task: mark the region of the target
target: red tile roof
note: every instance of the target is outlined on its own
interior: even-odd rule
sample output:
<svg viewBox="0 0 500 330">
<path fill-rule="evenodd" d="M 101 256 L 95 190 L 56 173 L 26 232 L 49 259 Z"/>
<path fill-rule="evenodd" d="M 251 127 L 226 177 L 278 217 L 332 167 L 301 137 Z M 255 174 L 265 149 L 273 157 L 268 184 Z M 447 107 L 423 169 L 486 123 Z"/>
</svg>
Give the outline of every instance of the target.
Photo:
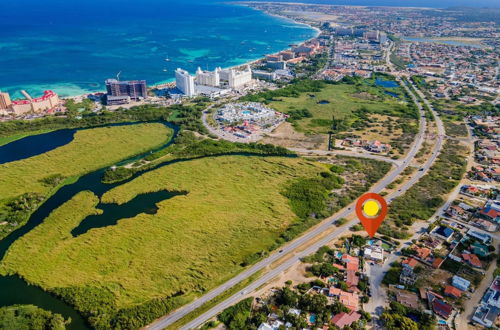
<svg viewBox="0 0 500 330">
<path fill-rule="evenodd" d="M 481 268 L 482 266 L 482 264 L 477 255 L 473 254 L 468 254 L 464 253 L 463 255 L 462 253 L 462 258 L 471 265 L 475 267 Z"/>
<path fill-rule="evenodd" d="M 450 285 L 447 285 L 445 288 L 444 292 L 445 294 L 446 295 L 458 298 L 460 298 L 462 294 L 462 291 L 457 288 L 454 287 Z"/>
<path fill-rule="evenodd" d="M 424 247 L 422 248 L 416 248 L 415 250 L 417 254 L 418 257 L 425 260 L 431 253 L 431 250 L 428 248 Z"/>
<path fill-rule="evenodd" d="M 440 267 L 444 260 L 441 258 L 437 258 L 433 261 L 432 266 L 433 268 L 438 269 Z"/>
<path fill-rule="evenodd" d="M 347 278 L 346 282 L 348 286 L 357 286 L 359 282 L 359 279 L 357 275 L 356 277 L 356 271 L 348 270 L 347 273 Z"/>
<path fill-rule="evenodd" d="M 435 298 L 432 302 L 432 306 L 435 313 L 442 317 L 446 319 L 450 316 L 453 309 L 453 307 L 445 302 L 441 300 Z"/>
<path fill-rule="evenodd" d="M 412 258 L 408 258 L 406 259 L 401 263 L 408 266 L 412 268 L 414 268 L 418 263 L 418 261 Z"/>
<path fill-rule="evenodd" d="M 333 317 L 331 320 L 331 324 L 332 323 L 336 326 L 341 329 L 346 326 L 350 326 L 353 323 L 357 321 L 361 318 L 361 314 L 354 312 L 349 313 L 341 312 Z"/>
</svg>

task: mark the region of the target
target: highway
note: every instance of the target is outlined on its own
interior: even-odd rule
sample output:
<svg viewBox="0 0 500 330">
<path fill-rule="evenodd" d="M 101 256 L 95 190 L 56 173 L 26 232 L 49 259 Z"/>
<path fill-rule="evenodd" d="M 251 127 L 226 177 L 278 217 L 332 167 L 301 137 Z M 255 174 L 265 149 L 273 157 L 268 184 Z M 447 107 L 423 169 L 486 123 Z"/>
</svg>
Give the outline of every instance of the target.
<svg viewBox="0 0 500 330">
<path fill-rule="evenodd" d="M 235 294 L 221 302 L 185 325 L 180 329 L 191 329 L 199 327 L 208 320 L 221 312 L 226 308 L 236 303 L 248 294 L 289 268 L 302 258 L 313 253 L 320 247 L 328 243 L 337 237 L 348 231 L 351 226 L 359 222 L 357 219 L 353 220 L 314 243 L 304 250 L 296 252 L 302 247 L 332 228 L 337 220 L 353 214 L 355 202 L 345 208 L 334 215 L 326 219 L 299 237 L 289 242 L 280 249 L 213 290 L 192 302 L 178 309 L 149 325 L 146 329 L 162 329 L 172 324 L 234 286 L 258 272 L 265 269 L 285 256 L 289 257 L 285 261 L 265 273 L 259 278 Z M 409 92 L 420 111 L 420 119 L 419 132 L 407 155 L 402 161 L 402 165 L 395 168 L 372 188 L 372 192 L 380 192 L 398 177 L 409 165 L 422 145 L 427 125 L 423 109 L 407 86 L 401 83 Z M 401 195 L 424 175 L 437 157 L 443 141 L 444 134 L 439 134 L 434 151 L 430 159 L 424 166 L 422 171 L 418 171 L 416 175 L 399 189 L 388 197 L 388 203 L 394 198 Z M 438 123 L 438 128 L 445 130 Z"/>
<path fill-rule="evenodd" d="M 385 289 L 382 286 L 382 281 L 385 274 L 390 268 L 392 263 L 398 259 L 400 255 L 400 250 L 407 247 L 407 243 L 417 238 L 421 235 L 423 230 L 429 226 L 430 222 L 417 222 L 412 227 L 413 235 L 407 239 L 400 242 L 401 249 L 392 253 L 385 261 L 383 265 L 367 265 L 367 272 L 369 275 L 370 286 L 372 297 L 368 303 L 364 305 L 364 310 L 372 315 L 374 329 L 379 328 L 377 321 L 381 314 L 383 308 L 387 303 L 387 297 Z M 426 163 L 424 168 L 430 168 L 438 155 L 442 147 L 443 139 L 445 135 L 445 130 L 442 122 L 438 115 L 422 93 L 410 81 L 415 91 L 421 96 L 423 100 L 429 107 L 433 113 L 435 118 L 439 137 L 434 147 L 432 157 Z M 436 220 L 436 216 L 442 214 L 443 211 L 449 207 L 458 194 L 460 186 L 457 186 L 450 195 L 446 203 L 439 208 L 431 218 L 432 222 Z M 413 185 L 416 181 L 413 179 L 407 183 Z"/>
</svg>

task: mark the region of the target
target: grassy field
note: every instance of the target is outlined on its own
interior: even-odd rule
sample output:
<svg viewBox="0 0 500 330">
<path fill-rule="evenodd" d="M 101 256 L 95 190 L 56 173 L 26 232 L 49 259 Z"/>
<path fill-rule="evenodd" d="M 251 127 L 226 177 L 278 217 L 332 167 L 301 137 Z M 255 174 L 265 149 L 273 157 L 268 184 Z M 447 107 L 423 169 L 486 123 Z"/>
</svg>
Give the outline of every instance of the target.
<svg viewBox="0 0 500 330">
<path fill-rule="evenodd" d="M 33 157 L 0 165 L 0 227 L 0 238 L 17 227 L 13 224 L 21 225 L 26 219 L 30 212 L 52 192 L 64 182 L 70 181 L 71 179 L 112 164 L 131 156 L 149 150 L 166 142 L 170 134 L 170 129 L 161 124 L 139 124 L 135 125 L 118 126 L 81 130 L 76 133 L 73 141 L 66 145 Z"/>
<path fill-rule="evenodd" d="M 117 310 L 131 308 L 155 299 L 170 297 L 183 303 L 205 292 L 238 273 L 247 257 L 268 249 L 288 226 L 298 220 L 282 192 L 292 179 L 299 177 L 317 177 L 326 167 L 303 159 L 279 157 L 220 156 L 177 163 L 147 173 L 105 194 L 102 202 L 126 203 L 139 194 L 161 190 L 188 191 L 187 195 L 179 196 L 160 202 L 157 214 L 140 214 L 134 218 L 120 220 L 117 225 L 92 230 L 75 238 L 69 233 L 86 216 L 97 213 L 98 198 L 88 191 L 81 193 L 55 211 L 40 225 L 14 243 L 1 264 L 0 273 L 17 273 L 30 282 L 63 295 L 59 289 L 72 290 L 73 303 L 89 317 L 95 316 L 95 324 L 109 324 Z"/>
<path fill-rule="evenodd" d="M 352 117 L 355 112 L 364 106 L 371 113 L 379 113 L 381 114 L 392 113 L 396 106 L 404 103 L 390 96 L 383 96 L 377 88 L 344 84 L 339 84 L 335 85 L 327 85 L 319 92 L 304 93 L 297 97 L 284 97 L 277 101 L 270 102 L 270 106 L 281 112 L 287 113 L 294 110 L 305 109 L 309 110 L 312 114 L 312 118 L 304 118 L 296 122 L 295 127 L 299 132 L 320 133 L 327 134 L 331 127 L 332 115 L 337 119 L 346 119 Z M 328 104 L 319 104 L 320 101 L 328 101 Z"/>
</svg>

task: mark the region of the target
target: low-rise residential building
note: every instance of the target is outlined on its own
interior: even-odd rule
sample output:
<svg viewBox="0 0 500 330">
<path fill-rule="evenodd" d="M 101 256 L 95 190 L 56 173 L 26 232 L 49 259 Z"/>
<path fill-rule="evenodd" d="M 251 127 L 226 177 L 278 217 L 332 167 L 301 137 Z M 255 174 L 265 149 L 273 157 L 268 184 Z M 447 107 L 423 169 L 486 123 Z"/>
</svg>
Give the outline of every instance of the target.
<svg viewBox="0 0 500 330">
<path fill-rule="evenodd" d="M 377 262 L 383 262 L 384 260 L 384 250 L 379 246 L 372 245 L 370 246 L 365 247 L 364 251 L 364 255 L 365 259 L 370 260 Z"/>
<path fill-rule="evenodd" d="M 467 280 L 459 276 L 455 275 L 452 278 L 452 285 L 458 289 L 462 291 L 467 291 L 470 285 L 470 281 Z"/>
<path fill-rule="evenodd" d="M 352 312 L 348 313 L 342 312 L 336 315 L 331 319 L 331 323 L 340 329 L 342 329 L 347 326 L 351 326 L 354 322 L 356 322 L 361 318 L 361 314 L 357 313 L 359 312 Z"/>
<path fill-rule="evenodd" d="M 396 301 L 407 307 L 414 309 L 420 309 L 420 305 L 418 301 L 418 295 L 412 292 L 399 290 L 396 294 Z"/>
<path fill-rule="evenodd" d="M 496 223 L 500 222 L 500 202 L 496 201 L 490 200 L 485 205 L 479 212 L 479 214 L 483 217 L 488 220 Z"/>
<path fill-rule="evenodd" d="M 453 239 L 454 230 L 448 227 L 442 225 L 437 227 L 431 232 L 431 236 L 432 235 L 444 240 L 444 241 L 449 242 Z"/>
<path fill-rule="evenodd" d="M 401 271 L 399 280 L 401 284 L 408 285 L 413 285 L 416 281 L 417 277 L 413 270 L 413 268 L 407 267 L 403 267 L 402 271 Z"/>
<path fill-rule="evenodd" d="M 480 260 L 477 255 L 470 253 L 463 253 L 462 255 L 462 259 L 471 266 L 477 268 L 482 268 L 482 264 Z"/>
<path fill-rule="evenodd" d="M 453 286 L 449 285 L 448 285 L 445 287 L 444 294 L 447 296 L 455 298 L 459 298 L 461 297 L 463 292 L 459 289 Z"/>
<path fill-rule="evenodd" d="M 454 307 L 447 303 L 443 300 L 436 298 L 434 298 L 431 304 L 434 312 L 435 313 L 441 317 L 445 319 L 447 319 L 450 317 Z"/>
<path fill-rule="evenodd" d="M 494 326 L 497 319 L 500 315 L 500 276 L 497 276 L 493 281 L 483 297 L 480 304 L 473 315 L 472 320 L 486 327 L 490 327 Z"/>
<path fill-rule="evenodd" d="M 467 236 L 468 235 L 475 238 L 480 241 L 484 244 L 490 244 L 492 239 L 490 235 L 478 232 L 472 229 L 471 229 L 467 232 Z"/>
</svg>

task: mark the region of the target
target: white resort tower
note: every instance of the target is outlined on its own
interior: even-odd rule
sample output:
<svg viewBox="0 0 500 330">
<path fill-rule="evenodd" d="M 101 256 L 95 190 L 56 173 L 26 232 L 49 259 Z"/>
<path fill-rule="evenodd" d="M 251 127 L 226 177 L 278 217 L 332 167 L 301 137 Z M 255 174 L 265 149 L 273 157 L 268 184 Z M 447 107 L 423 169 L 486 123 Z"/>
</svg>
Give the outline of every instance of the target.
<svg viewBox="0 0 500 330">
<path fill-rule="evenodd" d="M 213 72 L 207 71 L 202 71 L 200 67 L 199 66 L 196 72 L 196 84 L 201 85 L 215 87 L 219 87 L 220 85 L 220 74 L 219 74 L 221 70 L 220 68 L 216 68 Z"/>
<path fill-rule="evenodd" d="M 234 69 L 226 69 L 220 71 L 220 79 L 223 80 L 228 81 L 229 87 L 232 88 L 237 89 L 251 82 L 252 78 L 252 73 L 251 69 L 249 65 L 247 65 L 244 71 L 237 71 Z"/>
<path fill-rule="evenodd" d="M 190 97 L 195 96 L 196 92 L 195 93 L 195 88 L 194 77 L 192 76 L 185 70 L 179 68 L 175 71 L 176 81 L 176 87 L 186 96 Z"/>
</svg>

